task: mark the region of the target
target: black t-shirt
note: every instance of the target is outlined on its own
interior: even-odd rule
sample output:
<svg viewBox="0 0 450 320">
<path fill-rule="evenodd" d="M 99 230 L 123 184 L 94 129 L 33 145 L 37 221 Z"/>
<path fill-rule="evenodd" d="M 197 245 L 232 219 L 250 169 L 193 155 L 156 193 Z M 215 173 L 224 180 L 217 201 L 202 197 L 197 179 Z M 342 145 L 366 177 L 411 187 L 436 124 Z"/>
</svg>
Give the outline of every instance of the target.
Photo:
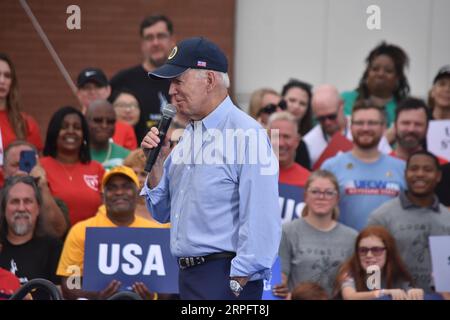
<svg viewBox="0 0 450 320">
<path fill-rule="evenodd" d="M 56 285 L 60 285 L 60 277 L 56 276 L 56 271 L 62 248 L 62 242 L 58 239 L 46 236 L 42 237 L 34 237 L 29 241 L 20 245 L 14 245 L 5 239 L 0 252 L 0 267 L 10 271 L 18 277 L 22 285 L 28 281 L 37 278 L 41 278 L 46 279 L 52 282 Z M 42 299 L 49 299 L 48 295 L 38 289 L 33 295 L 33 299 L 39 300 Z"/>
<path fill-rule="evenodd" d="M 296 155 L 295 162 L 296 162 L 305 168 L 309 170 L 311 170 L 311 166 L 309 152 L 307 146 L 303 140 L 301 140 L 298 147 L 296 151 Z"/>
<path fill-rule="evenodd" d="M 440 202 L 445 206 L 450 207 L 450 163 L 448 163 L 442 166 L 442 178 L 440 182 L 437 186 L 436 189 L 436 193 L 438 197 Z"/>
<path fill-rule="evenodd" d="M 150 128 L 157 125 L 161 117 L 160 113 L 162 107 L 170 101 L 168 93 L 170 84 L 170 80 L 154 80 L 149 77 L 147 71 L 140 65 L 120 71 L 112 78 L 110 82 L 113 92 L 122 89 L 128 89 L 133 92 L 136 96 L 140 105 L 141 112 L 139 121 L 135 126 L 135 131 L 138 141 L 141 141 Z"/>
</svg>

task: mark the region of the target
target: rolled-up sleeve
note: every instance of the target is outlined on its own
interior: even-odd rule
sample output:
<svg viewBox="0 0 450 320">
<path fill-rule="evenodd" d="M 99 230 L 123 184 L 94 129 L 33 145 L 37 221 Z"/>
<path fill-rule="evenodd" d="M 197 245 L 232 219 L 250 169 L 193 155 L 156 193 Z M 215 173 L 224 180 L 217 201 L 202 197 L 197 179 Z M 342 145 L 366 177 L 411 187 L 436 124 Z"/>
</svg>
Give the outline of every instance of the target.
<svg viewBox="0 0 450 320">
<path fill-rule="evenodd" d="M 145 196 L 146 206 L 152 215 L 154 219 L 161 223 L 165 223 L 170 222 L 170 211 L 171 207 L 170 205 L 171 201 L 169 189 L 169 184 L 168 171 L 170 166 L 171 158 L 169 155 L 164 165 L 164 168 L 162 177 L 158 185 L 154 188 L 150 189 L 147 184 L 148 176 L 143 187 L 140 193 L 140 196 Z"/>
<path fill-rule="evenodd" d="M 240 165 L 239 183 L 239 225 L 237 255 L 232 261 L 231 267 L 230 276 L 250 276 L 250 280 L 265 279 L 270 279 L 271 273 L 271 268 L 276 259 L 279 247 L 281 235 L 281 215 L 279 203 L 278 186 L 278 162 L 271 148 L 269 140 L 267 140 L 267 147 L 269 151 L 271 160 L 272 170 L 268 170 L 258 162 L 257 164 L 244 164 Z"/>
</svg>

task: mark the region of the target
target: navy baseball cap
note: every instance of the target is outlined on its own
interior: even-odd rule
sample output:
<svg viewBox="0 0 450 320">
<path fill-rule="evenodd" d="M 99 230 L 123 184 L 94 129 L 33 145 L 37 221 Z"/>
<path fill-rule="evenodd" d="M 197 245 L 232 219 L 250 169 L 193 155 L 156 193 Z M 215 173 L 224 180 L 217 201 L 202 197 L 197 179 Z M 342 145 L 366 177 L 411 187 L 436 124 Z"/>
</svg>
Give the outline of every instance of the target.
<svg viewBox="0 0 450 320">
<path fill-rule="evenodd" d="M 443 77 L 450 77 L 450 65 L 446 65 L 442 67 L 441 67 L 434 79 L 433 84 L 437 82 L 436 81 Z"/>
<path fill-rule="evenodd" d="M 79 88 L 83 87 L 86 83 L 93 82 L 100 86 L 100 87 L 104 87 L 108 85 L 108 80 L 105 74 L 101 69 L 89 67 L 81 71 L 77 79 L 77 87 Z"/>
<path fill-rule="evenodd" d="M 216 44 L 203 37 L 194 37 L 179 42 L 172 50 L 165 64 L 151 72 L 147 74 L 154 79 L 169 79 L 174 78 L 180 75 L 190 68 L 195 69 L 213 70 L 226 73 L 228 68 L 228 63 L 225 55 Z"/>
</svg>

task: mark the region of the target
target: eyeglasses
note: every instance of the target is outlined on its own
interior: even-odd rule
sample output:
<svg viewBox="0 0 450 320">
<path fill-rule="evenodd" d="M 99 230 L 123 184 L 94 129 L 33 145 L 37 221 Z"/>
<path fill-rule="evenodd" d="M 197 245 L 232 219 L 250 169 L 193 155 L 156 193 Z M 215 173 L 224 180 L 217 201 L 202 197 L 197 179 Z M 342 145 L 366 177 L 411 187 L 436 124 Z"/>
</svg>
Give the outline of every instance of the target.
<svg viewBox="0 0 450 320">
<path fill-rule="evenodd" d="M 169 33 L 159 33 L 155 34 L 150 34 L 143 37 L 144 40 L 152 42 L 153 41 L 156 39 L 160 41 L 164 40 L 169 39 L 170 35 Z"/>
<path fill-rule="evenodd" d="M 355 126 L 362 127 L 365 125 L 370 126 L 368 127 L 373 127 L 378 126 L 383 124 L 383 122 L 381 121 L 370 120 L 368 121 L 359 120 L 355 121 L 353 120 L 351 123 L 351 125 Z"/>
<path fill-rule="evenodd" d="M 370 250 L 374 256 L 379 256 L 383 254 L 383 252 L 387 249 L 384 247 L 359 247 L 358 250 L 359 255 L 363 256 L 367 256 Z"/>
<path fill-rule="evenodd" d="M 321 123 L 325 122 L 327 120 L 334 121 L 336 120 L 338 115 L 337 113 L 333 113 L 333 114 L 324 115 L 322 116 L 316 117 L 317 121 Z"/>
<path fill-rule="evenodd" d="M 329 190 L 321 191 L 317 189 L 308 189 L 307 192 L 314 198 L 323 198 L 328 200 L 332 199 L 337 195 L 337 191 L 333 190 Z"/>
<path fill-rule="evenodd" d="M 138 109 L 139 107 L 139 105 L 135 103 L 115 103 L 113 104 L 114 108 L 123 109 Z"/>
<path fill-rule="evenodd" d="M 114 125 L 116 123 L 116 119 L 107 118 L 95 117 L 91 119 L 94 123 L 99 124 L 99 125 L 105 123 L 106 121 L 107 125 Z"/>
</svg>

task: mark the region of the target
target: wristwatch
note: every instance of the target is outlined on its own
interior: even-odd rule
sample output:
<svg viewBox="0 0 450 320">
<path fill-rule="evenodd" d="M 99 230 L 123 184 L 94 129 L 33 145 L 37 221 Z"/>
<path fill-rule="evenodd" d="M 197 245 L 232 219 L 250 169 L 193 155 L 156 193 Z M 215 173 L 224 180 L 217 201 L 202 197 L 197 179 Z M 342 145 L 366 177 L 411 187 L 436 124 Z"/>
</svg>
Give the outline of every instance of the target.
<svg viewBox="0 0 450 320">
<path fill-rule="evenodd" d="M 232 292 L 236 294 L 240 294 L 243 289 L 239 282 L 236 280 L 230 280 L 230 288 Z"/>
</svg>

